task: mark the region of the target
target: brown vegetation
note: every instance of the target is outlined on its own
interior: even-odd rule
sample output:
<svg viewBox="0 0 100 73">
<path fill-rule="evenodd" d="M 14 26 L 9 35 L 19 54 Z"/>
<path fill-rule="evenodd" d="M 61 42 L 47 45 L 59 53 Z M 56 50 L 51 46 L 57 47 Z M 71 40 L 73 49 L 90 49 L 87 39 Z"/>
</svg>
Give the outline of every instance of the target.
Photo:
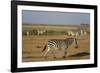
<svg viewBox="0 0 100 73">
<path fill-rule="evenodd" d="M 58 39 L 62 39 L 69 38 L 65 35 L 60 35 L 58 36 L 54 35 L 50 36 L 51 35 L 47 36 L 23 36 L 23 42 L 22 40 L 23 45 L 22 52 L 23 50 L 22 55 L 22 61 L 25 62 L 29 62 L 40 61 L 44 61 L 59 60 L 64 60 L 64 58 L 62 56 L 64 55 L 64 51 L 63 49 L 61 50 L 56 50 L 56 54 L 55 52 L 56 58 L 53 58 L 53 55 L 50 51 L 49 54 L 48 53 L 47 58 L 45 58 L 41 55 L 43 55 L 42 49 L 43 50 L 44 47 L 47 43 L 48 39 L 56 39 L 54 38 Z M 77 49 L 72 46 L 68 48 L 68 54 L 67 54 L 65 59 L 68 60 L 74 60 L 79 59 L 77 60 L 82 59 L 89 59 L 90 57 L 89 53 L 90 55 L 90 41 L 89 36 L 82 36 L 84 37 L 80 36 L 82 37 L 78 37 L 78 43 L 79 47 Z"/>
</svg>

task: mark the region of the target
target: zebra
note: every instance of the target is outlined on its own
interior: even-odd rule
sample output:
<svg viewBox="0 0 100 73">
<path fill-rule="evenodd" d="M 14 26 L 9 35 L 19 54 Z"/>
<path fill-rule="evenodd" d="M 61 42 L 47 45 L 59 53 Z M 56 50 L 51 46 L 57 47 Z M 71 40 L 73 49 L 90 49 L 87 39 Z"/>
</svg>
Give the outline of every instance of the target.
<svg viewBox="0 0 100 73">
<path fill-rule="evenodd" d="M 78 47 L 77 39 L 75 38 L 68 38 L 64 39 L 54 39 L 48 40 L 47 45 L 45 45 L 43 50 L 41 51 L 43 52 L 46 50 L 45 54 L 44 52 L 43 54 L 43 57 L 47 57 L 46 56 L 49 52 L 51 49 L 54 56 L 54 58 L 56 58 L 55 55 L 55 50 L 60 49 L 58 50 L 63 49 L 64 49 L 64 54 L 63 58 L 66 58 L 67 51 L 68 47 L 72 45 L 73 43 L 75 46 L 75 48 L 79 48 Z M 47 48 L 47 50 L 45 49 Z"/>
<path fill-rule="evenodd" d="M 47 31 L 45 30 L 37 30 L 37 34 L 40 35 L 41 35 Z"/>
</svg>

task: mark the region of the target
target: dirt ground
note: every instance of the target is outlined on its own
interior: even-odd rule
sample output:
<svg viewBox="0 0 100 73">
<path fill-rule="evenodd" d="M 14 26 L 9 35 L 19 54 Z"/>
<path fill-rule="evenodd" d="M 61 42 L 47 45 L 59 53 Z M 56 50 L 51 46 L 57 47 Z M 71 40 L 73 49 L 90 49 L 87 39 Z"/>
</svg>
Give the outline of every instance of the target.
<svg viewBox="0 0 100 73">
<path fill-rule="evenodd" d="M 47 35 L 42 35 L 40 36 L 23 36 L 22 45 L 22 61 L 24 62 L 28 62 L 43 61 L 47 61 L 62 60 L 76 60 L 89 59 L 90 57 L 90 40 L 89 36 L 81 36 L 77 37 L 78 43 L 78 48 L 73 47 L 75 46 L 71 46 L 67 49 L 67 53 L 66 58 L 63 58 L 64 52 L 64 50 L 63 49 L 59 50 L 56 50 L 55 53 L 56 58 L 54 58 L 54 54 L 51 53 L 53 52 L 50 52 L 48 53 L 46 59 L 43 55 L 47 49 L 43 52 L 42 51 L 44 47 L 47 43 L 48 40 L 51 39 L 62 39 L 69 38 L 65 36 L 67 35 L 56 35 L 58 36 L 54 35 L 50 36 L 49 35 L 45 36 Z"/>
</svg>

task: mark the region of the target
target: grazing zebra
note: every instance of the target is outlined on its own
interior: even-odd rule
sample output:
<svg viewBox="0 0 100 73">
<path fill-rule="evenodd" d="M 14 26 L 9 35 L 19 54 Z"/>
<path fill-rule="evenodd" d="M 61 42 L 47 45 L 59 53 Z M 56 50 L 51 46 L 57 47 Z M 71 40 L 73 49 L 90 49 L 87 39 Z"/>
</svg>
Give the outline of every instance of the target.
<svg viewBox="0 0 100 73">
<path fill-rule="evenodd" d="M 46 51 L 43 55 L 45 58 L 47 54 L 51 49 L 54 56 L 55 58 L 55 52 L 54 54 L 55 50 L 60 49 L 64 49 L 64 56 L 63 56 L 65 59 L 67 52 L 67 48 L 73 44 L 75 45 L 75 48 L 78 48 L 77 39 L 75 38 L 69 38 L 65 39 L 56 39 L 48 40 L 47 46 L 46 44 L 42 52 L 46 50 Z M 47 47 L 47 51 L 46 49 Z"/>
<path fill-rule="evenodd" d="M 37 34 L 40 35 L 41 35 L 47 31 L 45 30 L 37 30 Z"/>
</svg>

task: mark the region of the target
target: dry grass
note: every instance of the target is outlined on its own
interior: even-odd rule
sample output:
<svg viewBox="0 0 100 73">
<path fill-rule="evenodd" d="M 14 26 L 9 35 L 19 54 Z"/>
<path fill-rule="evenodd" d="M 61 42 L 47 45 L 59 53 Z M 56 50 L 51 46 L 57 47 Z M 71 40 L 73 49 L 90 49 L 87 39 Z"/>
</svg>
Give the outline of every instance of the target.
<svg viewBox="0 0 100 73">
<path fill-rule="evenodd" d="M 53 58 L 53 56 L 52 52 L 49 52 L 49 55 L 48 53 L 47 58 L 45 58 L 42 56 L 44 52 L 42 52 L 42 51 L 48 40 L 49 39 L 62 39 L 69 38 L 65 36 L 67 35 L 56 35 L 48 36 L 50 35 L 45 35 L 43 36 L 23 36 L 22 45 L 23 43 L 22 48 L 23 46 L 22 51 L 23 51 L 22 54 L 22 61 L 24 62 L 28 62 L 41 61 L 45 61 L 60 60 L 65 60 L 63 59 L 70 60 L 75 60 L 79 59 L 77 60 L 84 59 L 89 59 L 90 57 L 90 40 L 89 36 L 78 37 L 78 43 L 79 47 L 78 48 L 74 48 L 74 46 L 70 46 L 68 49 L 68 55 L 67 53 L 66 58 L 61 57 L 64 55 L 64 50 L 62 49 L 63 50 L 59 50 L 55 51 L 56 58 Z"/>
</svg>

